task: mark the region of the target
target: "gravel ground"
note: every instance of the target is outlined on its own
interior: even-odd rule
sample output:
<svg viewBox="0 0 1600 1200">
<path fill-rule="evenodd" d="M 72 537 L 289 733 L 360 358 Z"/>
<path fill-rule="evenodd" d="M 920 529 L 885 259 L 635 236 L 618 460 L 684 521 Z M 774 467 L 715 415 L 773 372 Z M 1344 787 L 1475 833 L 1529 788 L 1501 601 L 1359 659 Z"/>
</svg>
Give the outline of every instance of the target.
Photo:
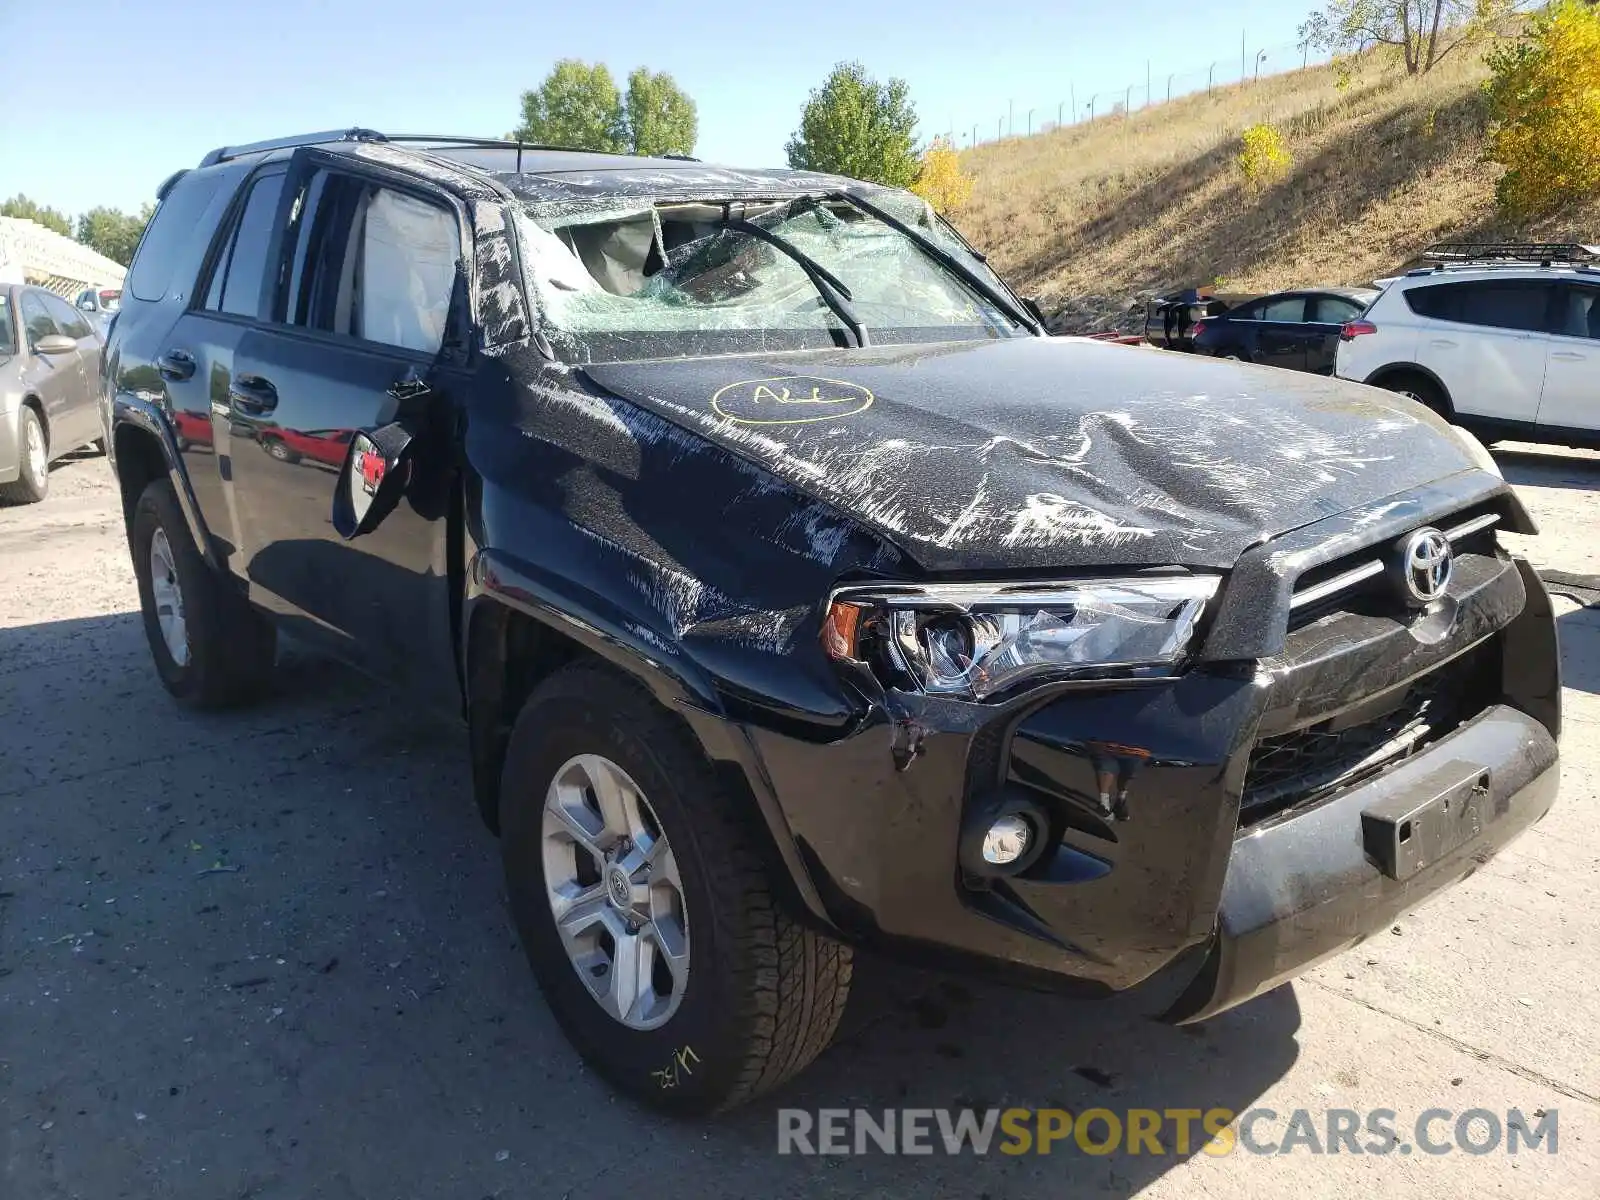
<svg viewBox="0 0 1600 1200">
<path fill-rule="evenodd" d="M 428 725 L 335 665 L 299 656 L 283 695 L 246 715 L 188 717 L 168 702 L 147 659 L 112 481 L 103 458 L 84 456 L 56 466 L 47 503 L 0 513 L 0 1198 L 603 1197 L 641 1190 L 658 1197 L 873 1196 L 1058 1197 L 1105 1193 L 1153 1196 L 1590 1196 L 1600 1175 L 1600 836 L 1593 816 L 1600 784 L 1600 610 L 1560 600 L 1569 717 L 1561 798 L 1549 818 L 1467 882 L 1303 979 L 1195 1030 L 1140 1023 L 1124 1008 L 967 985 L 864 962 L 842 1041 L 782 1096 L 704 1126 L 665 1121 L 614 1098 L 569 1051 L 532 984 L 503 907 L 495 845 L 472 811 L 461 735 Z M 1479 1155 L 1096 1155 L 808 1158 L 776 1155 L 778 1105 L 809 1108 L 979 1106 L 1397 1110 L 1401 1128 L 1425 1108 L 1559 1111 L 1559 1152 Z M 1501 462 L 1547 531 L 1523 548 L 1542 569 L 1600 575 L 1600 456 L 1509 449 Z"/>
</svg>

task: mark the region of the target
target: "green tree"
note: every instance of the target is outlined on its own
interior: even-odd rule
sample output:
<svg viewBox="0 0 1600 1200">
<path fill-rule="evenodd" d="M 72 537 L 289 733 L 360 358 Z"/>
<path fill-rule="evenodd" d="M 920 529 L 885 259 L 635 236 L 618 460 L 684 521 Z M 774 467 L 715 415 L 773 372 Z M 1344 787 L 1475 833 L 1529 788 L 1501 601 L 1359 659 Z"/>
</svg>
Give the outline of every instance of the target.
<svg viewBox="0 0 1600 1200">
<path fill-rule="evenodd" d="M 626 121 L 618 89 L 607 67 L 601 63 L 590 65 L 576 59 L 559 60 L 538 88 L 522 93 L 522 124 L 510 135 L 512 139 L 538 144 L 618 153 L 626 149 Z"/>
<path fill-rule="evenodd" d="M 860 63 L 840 63 L 820 88 L 813 90 L 802 112 L 801 125 L 785 147 L 790 167 L 839 174 L 892 186 L 907 187 L 916 180 L 921 165 L 914 138 L 917 117 L 905 80 L 891 79 L 884 85 L 871 78 Z"/>
<path fill-rule="evenodd" d="M 79 216 L 77 228 L 77 240 L 123 266 L 128 266 L 153 210 L 147 203 L 139 214 L 128 214 L 116 209 L 98 206 Z"/>
<path fill-rule="evenodd" d="M 636 155 L 692 154 L 697 138 L 697 110 L 694 101 L 679 88 L 672 76 L 666 73 L 654 73 L 641 66 L 630 73 L 624 108 L 624 123 L 629 149 Z"/>
<path fill-rule="evenodd" d="M 43 226 L 65 236 L 71 236 L 72 231 L 69 219 L 66 215 L 55 209 L 40 205 L 20 193 L 0 203 L 0 216 L 33 220 Z"/>
<path fill-rule="evenodd" d="M 1322 9 L 1313 12 L 1299 28 L 1301 47 L 1320 47 L 1336 53 L 1358 52 L 1374 45 L 1398 50 L 1409 75 L 1424 75 L 1454 50 L 1504 32 L 1517 9 L 1526 6 L 1518 0 L 1329 0 Z"/>
<path fill-rule="evenodd" d="M 1487 57 L 1493 76 L 1486 86 L 1494 125 L 1490 133 L 1488 157 L 1508 168 L 1497 186 L 1501 208 L 1515 219 L 1556 211 L 1564 205 L 1600 194 L 1600 7 L 1558 0 L 1531 21 L 1526 39 L 1497 49 Z"/>
</svg>

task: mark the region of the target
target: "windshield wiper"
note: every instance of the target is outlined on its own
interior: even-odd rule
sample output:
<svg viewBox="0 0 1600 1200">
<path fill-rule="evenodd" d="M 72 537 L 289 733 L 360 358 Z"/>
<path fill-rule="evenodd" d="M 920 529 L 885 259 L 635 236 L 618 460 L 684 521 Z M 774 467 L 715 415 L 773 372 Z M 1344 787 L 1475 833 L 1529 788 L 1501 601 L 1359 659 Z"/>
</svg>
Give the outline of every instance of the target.
<svg viewBox="0 0 1600 1200">
<path fill-rule="evenodd" d="M 769 244 L 799 265 L 829 308 L 850 331 L 859 347 L 865 347 L 870 344 L 868 332 L 851 307 L 853 296 L 849 288 L 826 268 L 799 249 L 774 233 L 746 219 L 729 217 L 723 221 L 723 227 L 740 232 Z"/>
<path fill-rule="evenodd" d="M 827 194 L 826 199 L 842 201 L 875 218 L 910 239 L 922 250 L 947 270 L 956 275 L 996 307 L 1007 313 L 1020 324 L 1037 334 L 1042 334 L 1043 330 L 1033 316 L 1011 297 L 1002 294 L 978 274 L 936 243 L 893 215 L 855 193 L 847 190 Z"/>
</svg>

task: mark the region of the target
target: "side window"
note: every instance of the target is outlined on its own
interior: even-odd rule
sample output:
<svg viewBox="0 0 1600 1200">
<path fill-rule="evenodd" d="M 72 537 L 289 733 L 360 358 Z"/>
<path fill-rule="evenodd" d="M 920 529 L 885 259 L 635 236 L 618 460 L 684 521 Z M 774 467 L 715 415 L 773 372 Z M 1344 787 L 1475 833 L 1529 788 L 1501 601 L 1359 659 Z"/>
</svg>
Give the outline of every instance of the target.
<svg viewBox="0 0 1600 1200">
<path fill-rule="evenodd" d="M 1457 301 L 1457 312 L 1453 319 L 1473 325 L 1519 331 L 1544 331 L 1547 327 L 1546 317 L 1552 292 L 1551 285 L 1513 281 L 1465 284 Z"/>
<path fill-rule="evenodd" d="M 1298 323 L 1304 320 L 1306 308 L 1306 299 L 1302 296 L 1280 298 L 1266 303 L 1263 319 L 1274 322 Z"/>
<path fill-rule="evenodd" d="M 1555 331 L 1563 336 L 1600 340 L 1600 288 L 1570 286 L 1566 288 Z"/>
<path fill-rule="evenodd" d="M 1361 305 L 1340 297 L 1330 296 L 1318 296 L 1309 299 L 1308 320 L 1314 323 L 1341 324 L 1354 320 L 1364 311 Z"/>
<path fill-rule="evenodd" d="M 271 284 L 276 283 L 276 273 L 268 271 L 276 215 L 285 180 L 283 170 L 257 176 L 251 181 L 245 203 L 222 251 L 214 263 L 205 303 L 206 309 L 248 317 L 262 317 L 270 314 L 263 303 L 264 297 L 270 300 Z"/>
<path fill-rule="evenodd" d="M 1227 315 L 1233 320 L 1262 320 L 1266 306 L 1258 301 L 1230 310 Z"/>
<path fill-rule="evenodd" d="M 1418 315 L 1438 319 L 1457 320 L 1458 301 L 1462 288 L 1471 285 L 1445 284 L 1410 288 L 1403 293 L 1407 306 Z"/>
<path fill-rule="evenodd" d="M 0 288 L 0 354 L 14 353 L 17 348 L 15 322 L 12 313 L 12 305 L 4 290 Z"/>
<path fill-rule="evenodd" d="M 314 177 L 302 219 L 291 277 L 288 317 L 290 322 L 431 355 L 441 348 L 448 320 L 460 251 L 457 221 L 449 209 L 403 192 L 340 176 L 328 176 L 320 188 Z"/>
<path fill-rule="evenodd" d="M 45 294 L 40 297 L 59 331 L 67 336 L 76 340 L 92 336 L 92 328 L 79 312 L 64 300 L 52 294 Z"/>
<path fill-rule="evenodd" d="M 43 302 L 40 293 L 30 291 L 22 293 L 20 304 L 22 321 L 30 350 L 42 338 L 59 332 Z"/>
<path fill-rule="evenodd" d="M 186 248 L 219 186 L 220 176 L 213 174 L 193 173 L 179 179 L 156 210 L 141 240 L 125 284 L 126 289 L 137 299 L 149 302 L 160 301 L 170 284 L 179 254 Z"/>
</svg>

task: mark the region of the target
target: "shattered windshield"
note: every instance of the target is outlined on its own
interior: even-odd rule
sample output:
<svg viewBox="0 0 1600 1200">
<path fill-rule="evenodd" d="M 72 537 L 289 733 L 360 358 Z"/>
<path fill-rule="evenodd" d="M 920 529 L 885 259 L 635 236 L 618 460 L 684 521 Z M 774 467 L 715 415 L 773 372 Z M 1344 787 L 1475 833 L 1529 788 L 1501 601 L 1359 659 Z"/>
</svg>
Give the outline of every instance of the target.
<svg viewBox="0 0 1600 1200">
<path fill-rule="evenodd" d="M 560 357 L 580 362 L 857 344 L 855 334 L 839 316 L 839 296 L 828 296 L 835 282 L 843 288 L 848 311 L 873 344 L 1006 337 L 1026 330 L 901 231 L 842 200 L 802 197 L 777 201 L 662 201 L 627 199 L 607 208 L 593 202 L 528 203 L 518 221 L 530 289 L 538 305 L 543 330 Z M 1000 288 L 979 258 L 922 203 L 910 197 L 873 196 L 875 202 Z"/>
</svg>

